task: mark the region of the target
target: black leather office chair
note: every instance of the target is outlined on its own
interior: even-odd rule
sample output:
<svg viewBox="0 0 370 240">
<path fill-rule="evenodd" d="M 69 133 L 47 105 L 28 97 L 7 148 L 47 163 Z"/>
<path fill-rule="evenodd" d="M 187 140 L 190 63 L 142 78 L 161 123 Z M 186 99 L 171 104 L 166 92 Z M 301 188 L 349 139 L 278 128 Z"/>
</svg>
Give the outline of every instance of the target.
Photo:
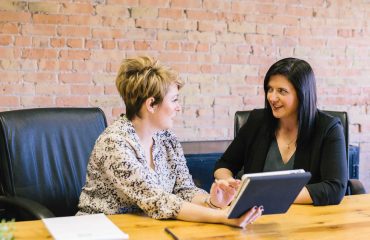
<svg viewBox="0 0 370 240">
<path fill-rule="evenodd" d="M 17 221 L 38 219 L 57 216 L 67 216 L 74 215 L 77 211 L 77 206 L 80 193 L 85 182 L 87 164 L 93 147 L 97 138 L 107 126 L 106 118 L 102 110 L 98 108 L 40 108 L 38 109 L 31 109 L 0 112 L 0 209 L 2 209 L 0 218 L 13 218 Z"/>
<path fill-rule="evenodd" d="M 347 112 L 331 111 L 324 110 L 323 112 L 329 115 L 339 118 L 343 126 L 344 130 L 345 139 L 346 145 L 347 159 L 348 161 L 348 145 L 349 147 L 348 138 L 348 117 Z M 366 193 L 365 189 L 363 185 L 359 180 L 355 179 L 349 179 L 346 193 L 347 195 L 362 194 Z M 250 113 L 250 111 L 238 111 L 235 113 L 234 124 L 234 137 L 235 137 L 241 127 L 246 123 Z"/>
</svg>

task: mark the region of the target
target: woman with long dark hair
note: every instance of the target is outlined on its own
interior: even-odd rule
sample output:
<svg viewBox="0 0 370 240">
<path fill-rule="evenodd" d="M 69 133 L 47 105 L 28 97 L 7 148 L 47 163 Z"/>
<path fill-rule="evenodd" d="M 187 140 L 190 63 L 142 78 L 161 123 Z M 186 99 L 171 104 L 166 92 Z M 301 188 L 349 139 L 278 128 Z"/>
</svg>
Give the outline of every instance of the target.
<svg viewBox="0 0 370 240">
<path fill-rule="evenodd" d="M 346 156 L 345 139 L 342 125 L 339 119 L 330 116 L 317 109 L 316 83 L 314 73 L 311 67 L 306 61 L 294 58 L 285 58 L 273 64 L 268 71 L 264 79 L 265 103 L 265 109 L 256 109 L 252 111 L 246 123 L 240 130 L 238 134 L 216 165 L 214 177 L 220 182 L 229 186 L 238 187 L 239 181 L 233 178 L 243 168 L 245 173 L 300 169 L 311 172 L 312 176 L 311 180 L 302 190 L 294 202 L 318 205 L 338 204 L 344 196 L 348 177 Z"/>
</svg>

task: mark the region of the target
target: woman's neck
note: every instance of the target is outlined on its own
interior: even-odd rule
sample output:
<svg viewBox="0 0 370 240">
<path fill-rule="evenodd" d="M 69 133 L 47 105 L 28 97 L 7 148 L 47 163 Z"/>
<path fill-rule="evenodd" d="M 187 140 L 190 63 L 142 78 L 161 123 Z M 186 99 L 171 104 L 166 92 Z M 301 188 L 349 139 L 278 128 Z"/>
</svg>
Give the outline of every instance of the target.
<svg viewBox="0 0 370 240">
<path fill-rule="evenodd" d="M 132 124 L 140 140 L 140 141 L 144 146 L 145 147 L 150 147 L 152 144 L 153 138 L 154 133 L 155 135 L 156 130 L 151 127 L 150 123 L 146 122 L 146 120 L 138 117 L 136 117 L 132 120 Z"/>
</svg>

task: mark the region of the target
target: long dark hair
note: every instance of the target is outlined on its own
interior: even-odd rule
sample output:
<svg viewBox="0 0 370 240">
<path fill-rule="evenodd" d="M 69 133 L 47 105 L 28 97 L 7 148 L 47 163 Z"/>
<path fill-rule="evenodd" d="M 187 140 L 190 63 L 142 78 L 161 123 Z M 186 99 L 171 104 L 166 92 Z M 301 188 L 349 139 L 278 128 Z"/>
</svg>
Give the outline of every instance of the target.
<svg viewBox="0 0 370 240">
<path fill-rule="evenodd" d="M 271 107 L 267 99 L 268 86 L 271 76 L 278 75 L 284 75 L 294 87 L 297 93 L 298 101 L 298 129 L 297 146 L 303 146 L 303 144 L 310 140 L 312 131 L 315 123 L 317 112 L 317 105 L 316 82 L 314 73 L 310 65 L 304 60 L 293 58 L 286 58 L 278 61 L 269 68 L 264 79 L 265 103 L 265 109 L 267 109 L 267 117 L 273 133 L 276 129 L 278 120 L 273 116 Z"/>
</svg>

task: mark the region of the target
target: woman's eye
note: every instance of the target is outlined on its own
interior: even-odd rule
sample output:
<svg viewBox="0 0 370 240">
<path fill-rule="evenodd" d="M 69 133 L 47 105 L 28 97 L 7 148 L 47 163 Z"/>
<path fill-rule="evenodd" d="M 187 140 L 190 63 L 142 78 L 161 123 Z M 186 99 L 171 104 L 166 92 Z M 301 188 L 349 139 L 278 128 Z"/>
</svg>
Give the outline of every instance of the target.
<svg viewBox="0 0 370 240">
<path fill-rule="evenodd" d="M 279 89 L 279 93 L 283 94 L 287 94 L 288 92 L 284 89 Z"/>
</svg>

